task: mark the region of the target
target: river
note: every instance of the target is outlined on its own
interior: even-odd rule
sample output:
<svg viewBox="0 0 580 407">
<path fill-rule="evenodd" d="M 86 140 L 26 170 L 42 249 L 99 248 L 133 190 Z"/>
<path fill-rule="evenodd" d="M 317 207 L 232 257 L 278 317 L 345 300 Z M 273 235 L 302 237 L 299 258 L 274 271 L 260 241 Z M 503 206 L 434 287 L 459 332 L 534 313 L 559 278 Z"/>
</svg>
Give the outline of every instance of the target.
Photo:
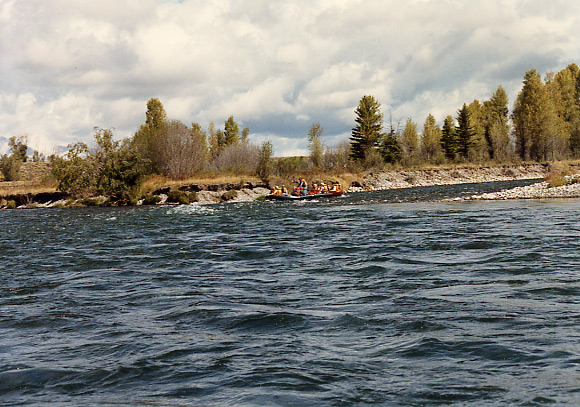
<svg viewBox="0 0 580 407">
<path fill-rule="evenodd" d="M 580 395 L 580 200 L 473 201 L 439 202 L 434 200 L 497 190 L 499 183 L 360 193 L 321 202 L 263 202 L 209 205 L 0 211 L 0 406 L 107 406 L 412 406 L 579 405 Z"/>
</svg>

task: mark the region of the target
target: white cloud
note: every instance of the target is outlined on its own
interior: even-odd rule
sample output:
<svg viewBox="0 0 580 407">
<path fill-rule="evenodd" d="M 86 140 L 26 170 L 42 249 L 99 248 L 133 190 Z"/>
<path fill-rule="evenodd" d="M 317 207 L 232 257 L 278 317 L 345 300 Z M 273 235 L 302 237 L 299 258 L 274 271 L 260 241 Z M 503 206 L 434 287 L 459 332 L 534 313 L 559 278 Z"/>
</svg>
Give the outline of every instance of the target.
<svg viewBox="0 0 580 407">
<path fill-rule="evenodd" d="M 542 72 L 561 69 L 580 58 L 576 40 L 580 34 L 580 3 L 564 0 L 554 0 L 548 8 L 541 0 L 492 0 L 488 1 L 424 0 L 401 2 L 393 0 L 295 0 L 290 2 L 217 0 L 141 0 L 85 2 L 70 0 L 3 0 L 0 11 L 0 137 L 27 134 L 42 144 L 63 144 L 91 138 L 93 126 L 115 127 L 119 136 L 129 136 L 143 123 L 146 101 L 152 97 L 159 97 L 170 116 L 188 124 L 195 120 L 205 127 L 213 120 L 219 127 L 230 114 L 257 134 L 273 136 L 278 155 L 306 151 L 306 133 L 310 122 L 320 122 L 330 140 L 350 133 L 356 106 L 362 95 L 371 94 L 381 102 L 386 117 L 401 118 L 411 117 L 420 124 L 432 112 L 439 121 L 473 99 L 487 99 L 500 84 L 506 88 L 513 103 L 525 71 L 533 67 Z"/>
</svg>

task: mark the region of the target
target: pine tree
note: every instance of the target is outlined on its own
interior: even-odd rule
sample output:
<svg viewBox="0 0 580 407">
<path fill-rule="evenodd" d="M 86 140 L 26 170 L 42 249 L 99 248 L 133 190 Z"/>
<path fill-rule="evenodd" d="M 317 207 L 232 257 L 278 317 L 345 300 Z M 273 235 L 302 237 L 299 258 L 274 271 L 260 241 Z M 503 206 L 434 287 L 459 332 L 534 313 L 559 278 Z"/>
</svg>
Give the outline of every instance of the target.
<svg viewBox="0 0 580 407">
<path fill-rule="evenodd" d="M 450 115 L 445 118 L 442 130 L 441 143 L 441 147 L 444 152 L 446 157 L 450 160 L 454 160 L 457 152 L 457 143 L 454 118 Z"/>
<path fill-rule="evenodd" d="M 502 161 L 512 155 L 510 146 L 509 131 L 509 118 L 508 97 L 504 88 L 500 85 L 489 101 L 484 102 L 485 126 L 485 137 L 489 146 L 489 158 Z"/>
<path fill-rule="evenodd" d="M 383 158 L 386 163 L 394 163 L 400 161 L 402 157 L 401 148 L 399 141 L 397 136 L 398 132 L 395 128 L 391 116 L 390 121 L 390 129 L 388 133 L 384 136 L 383 142 L 381 148 L 381 154 Z"/>
<path fill-rule="evenodd" d="M 471 123 L 471 118 L 470 112 L 468 107 L 465 103 L 462 108 L 458 110 L 457 121 L 456 133 L 457 147 L 457 152 L 464 158 L 468 158 L 469 152 L 473 145 L 473 139 L 476 134 Z"/>
<path fill-rule="evenodd" d="M 241 142 L 245 144 L 249 143 L 249 135 L 250 129 L 246 127 L 247 128 L 242 129 L 241 136 Z"/>
<path fill-rule="evenodd" d="M 224 127 L 224 133 L 223 131 L 224 139 L 224 145 L 229 145 L 238 144 L 239 140 L 239 126 L 235 121 L 233 115 L 226 120 Z"/>
<path fill-rule="evenodd" d="M 384 136 L 383 129 L 383 116 L 380 110 L 381 105 L 373 96 L 367 95 L 362 97 L 356 110 L 355 109 L 356 117 L 355 122 L 358 124 L 352 129 L 351 138 L 351 159 L 358 161 L 364 161 L 371 152 L 377 150 Z"/>
</svg>

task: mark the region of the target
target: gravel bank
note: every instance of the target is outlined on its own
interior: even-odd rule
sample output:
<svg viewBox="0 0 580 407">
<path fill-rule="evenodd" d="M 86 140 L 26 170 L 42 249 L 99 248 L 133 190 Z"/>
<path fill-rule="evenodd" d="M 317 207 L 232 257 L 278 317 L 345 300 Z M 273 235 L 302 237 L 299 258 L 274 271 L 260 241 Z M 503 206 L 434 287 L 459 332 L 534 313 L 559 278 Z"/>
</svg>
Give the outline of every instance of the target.
<svg viewBox="0 0 580 407">
<path fill-rule="evenodd" d="M 480 195 L 475 195 L 465 199 L 468 200 L 496 200 L 519 199 L 533 199 L 556 198 L 580 198 L 580 183 L 556 187 L 549 187 L 548 182 L 540 182 L 536 184 L 505 190 L 493 193 L 487 193 Z"/>
<path fill-rule="evenodd" d="M 436 169 L 389 171 L 368 174 L 364 179 L 361 185 L 349 187 L 349 192 L 354 192 L 391 189 L 407 188 L 424 186 L 476 183 L 531 179 L 540 179 L 546 177 L 548 170 L 548 166 L 540 164 L 527 164 L 498 167 L 469 167 L 450 169 Z"/>
<path fill-rule="evenodd" d="M 230 196 L 228 196 L 229 199 L 225 200 L 224 195 L 224 191 L 201 191 L 197 193 L 198 203 L 203 204 L 210 204 L 228 202 L 248 202 L 256 200 L 258 197 L 270 194 L 270 190 L 262 187 L 257 187 L 252 189 L 248 188 L 232 191 Z"/>
</svg>

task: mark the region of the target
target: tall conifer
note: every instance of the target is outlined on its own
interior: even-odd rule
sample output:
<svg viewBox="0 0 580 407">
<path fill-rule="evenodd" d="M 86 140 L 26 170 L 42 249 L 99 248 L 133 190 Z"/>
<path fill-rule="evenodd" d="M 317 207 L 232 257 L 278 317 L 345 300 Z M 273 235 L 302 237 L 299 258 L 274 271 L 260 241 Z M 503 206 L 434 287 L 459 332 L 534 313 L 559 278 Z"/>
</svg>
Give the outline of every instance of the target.
<svg viewBox="0 0 580 407">
<path fill-rule="evenodd" d="M 380 110 L 381 105 L 373 96 L 365 95 L 361 99 L 357 108 L 355 111 L 356 115 L 356 126 L 352 129 L 351 138 L 351 158 L 356 161 L 365 159 L 368 154 L 373 150 L 377 150 L 384 136 L 383 129 L 383 116 Z"/>
<path fill-rule="evenodd" d="M 450 114 L 444 119 L 444 123 L 442 129 L 441 143 L 441 147 L 446 157 L 450 160 L 454 160 L 457 152 L 457 144 L 455 127 L 455 123 L 453 118 Z"/>
<path fill-rule="evenodd" d="M 467 158 L 469 154 L 470 149 L 474 144 L 473 138 L 474 138 L 476 134 L 474 130 L 473 126 L 471 122 L 471 115 L 468 107 L 465 103 L 462 108 L 458 110 L 457 121 L 456 133 L 457 147 L 457 151 L 462 157 Z"/>
</svg>

